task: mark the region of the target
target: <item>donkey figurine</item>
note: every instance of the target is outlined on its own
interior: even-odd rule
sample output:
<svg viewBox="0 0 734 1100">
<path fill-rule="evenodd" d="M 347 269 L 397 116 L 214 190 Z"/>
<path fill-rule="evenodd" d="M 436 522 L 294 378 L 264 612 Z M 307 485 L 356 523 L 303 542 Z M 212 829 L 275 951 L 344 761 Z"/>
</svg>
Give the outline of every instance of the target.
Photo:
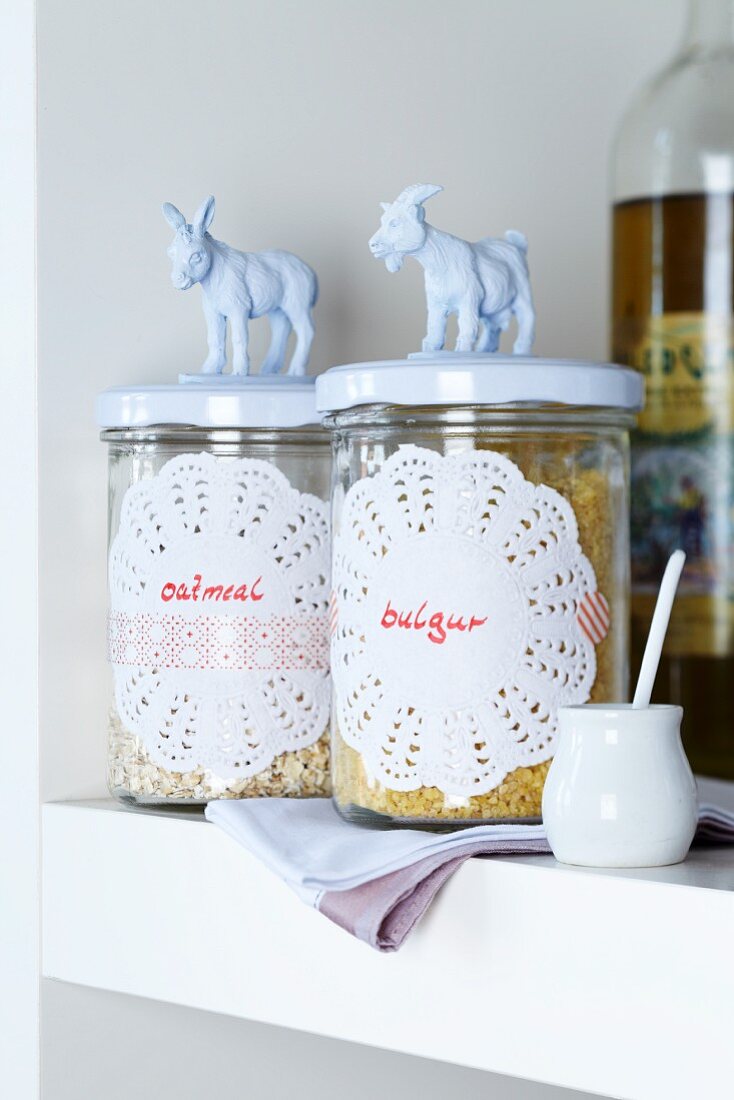
<svg viewBox="0 0 734 1100">
<path fill-rule="evenodd" d="M 380 227 L 368 243 L 374 257 L 385 260 L 388 272 L 400 270 L 406 255 L 412 255 L 424 268 L 428 314 L 427 333 L 422 346 L 425 353 L 444 349 L 448 314 L 458 313 L 457 351 L 497 352 L 502 331 L 508 328 L 512 315 L 516 316 L 518 329 L 513 351 L 517 355 L 530 355 L 534 341 L 535 317 L 526 256 L 527 241 L 523 234 L 510 229 L 503 239 L 485 238 L 475 243 L 469 243 L 433 227 L 425 222 L 424 201 L 444 189 L 439 185 L 420 184 L 407 187 L 393 203 L 381 203 L 383 211 Z"/>
<path fill-rule="evenodd" d="M 232 375 L 249 374 L 248 323 L 250 318 L 268 315 L 271 328 L 271 345 L 261 368 L 261 374 L 276 374 L 283 368 L 290 330 L 296 333 L 296 345 L 287 373 L 292 376 L 305 374 L 314 333 L 311 311 L 316 301 L 318 290 L 316 272 L 291 252 L 277 250 L 249 253 L 240 252 L 211 237 L 208 230 L 214 216 L 215 200 L 210 195 L 197 210 L 190 225 L 176 207 L 169 203 L 163 204 L 163 214 L 176 233 L 168 252 L 172 263 L 171 279 L 176 288 L 185 290 L 198 282 L 202 287 L 209 351 L 201 370 L 207 374 L 222 374 L 226 364 L 226 324 L 230 322 L 233 348 Z"/>
</svg>

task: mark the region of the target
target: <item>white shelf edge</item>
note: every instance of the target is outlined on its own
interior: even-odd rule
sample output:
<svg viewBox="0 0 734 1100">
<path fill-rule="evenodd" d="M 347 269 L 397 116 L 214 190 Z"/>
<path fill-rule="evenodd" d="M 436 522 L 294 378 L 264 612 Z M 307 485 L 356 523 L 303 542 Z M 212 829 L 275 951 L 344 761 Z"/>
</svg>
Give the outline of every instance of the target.
<svg viewBox="0 0 734 1100">
<path fill-rule="evenodd" d="M 43 810 L 43 972 L 48 977 L 194 1007 L 500 1073 L 635 1100 L 688 1100 L 693 1095 L 718 1095 L 734 1070 L 729 1020 L 734 1016 L 734 956 L 729 947 L 734 915 L 734 892 L 622 875 L 591 874 L 560 868 L 549 858 L 471 860 L 453 877 L 402 952 L 382 957 L 307 908 L 278 879 L 211 824 L 188 817 L 130 812 L 105 802 L 47 804 Z"/>
</svg>

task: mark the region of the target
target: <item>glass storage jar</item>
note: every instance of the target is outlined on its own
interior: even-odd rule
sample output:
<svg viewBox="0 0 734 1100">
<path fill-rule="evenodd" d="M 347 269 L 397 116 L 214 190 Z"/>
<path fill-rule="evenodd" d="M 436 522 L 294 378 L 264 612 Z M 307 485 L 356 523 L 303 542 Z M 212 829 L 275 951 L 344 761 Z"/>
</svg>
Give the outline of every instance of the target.
<svg viewBox="0 0 734 1100">
<path fill-rule="evenodd" d="M 624 700 L 627 689 L 629 566 L 628 529 L 628 431 L 643 400 L 639 374 L 611 365 L 456 353 L 334 368 L 318 379 L 317 402 L 333 435 L 332 540 L 332 777 L 335 801 L 343 817 L 364 823 L 432 826 L 540 819 L 542 788 L 554 749 L 558 707 L 586 701 Z"/>
<path fill-rule="evenodd" d="M 328 434 L 317 424 L 313 380 L 280 378 L 267 382 L 254 378 L 240 384 L 201 380 L 187 384 L 108 390 L 98 398 L 98 420 L 109 449 L 109 650 L 114 686 L 109 729 L 109 789 L 122 800 L 139 804 L 194 805 L 220 798 L 327 795 L 329 791 L 329 681 L 328 656 L 329 558 L 328 494 L 330 461 Z"/>
</svg>

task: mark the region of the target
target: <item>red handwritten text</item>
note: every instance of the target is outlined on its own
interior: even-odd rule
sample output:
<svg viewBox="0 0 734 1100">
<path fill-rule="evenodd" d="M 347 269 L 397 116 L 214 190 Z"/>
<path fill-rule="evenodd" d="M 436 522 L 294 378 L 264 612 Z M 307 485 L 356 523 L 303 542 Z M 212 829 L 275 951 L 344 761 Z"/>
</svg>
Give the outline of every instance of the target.
<svg viewBox="0 0 734 1100">
<path fill-rule="evenodd" d="M 190 586 L 186 583 L 165 582 L 161 590 L 160 597 L 164 602 L 177 601 L 209 601 L 220 602 L 239 601 L 244 602 L 249 600 L 258 601 L 262 599 L 264 594 L 260 589 L 263 577 L 259 576 L 251 585 L 243 583 L 239 585 L 231 584 L 226 586 L 221 584 L 207 586 L 203 586 L 202 575 L 197 573 L 193 578 L 193 582 Z"/>
<path fill-rule="evenodd" d="M 429 641 L 439 645 L 444 643 L 449 631 L 470 632 L 486 624 L 488 617 L 478 618 L 473 615 L 468 618 L 440 611 L 432 612 L 427 611 L 428 601 L 424 601 L 417 610 L 399 611 L 393 608 L 388 600 L 380 625 L 385 629 L 400 628 L 408 630 L 425 631 Z"/>
</svg>

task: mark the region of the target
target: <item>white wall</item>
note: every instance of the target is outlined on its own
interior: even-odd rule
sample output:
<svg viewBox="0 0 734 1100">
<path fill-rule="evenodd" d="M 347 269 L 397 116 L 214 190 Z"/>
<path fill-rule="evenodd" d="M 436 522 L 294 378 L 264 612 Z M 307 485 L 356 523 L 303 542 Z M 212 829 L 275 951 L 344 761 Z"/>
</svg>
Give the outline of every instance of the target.
<svg viewBox="0 0 734 1100">
<path fill-rule="evenodd" d="M 42 768 L 46 799 L 103 793 L 107 675 L 104 658 L 106 473 L 104 448 L 96 438 L 92 409 L 95 392 L 113 383 L 172 380 L 180 369 L 195 369 L 205 351 L 198 289 L 183 295 L 171 290 L 165 251 L 171 235 L 158 210 L 163 199 L 190 210 L 210 190 L 218 199 L 215 233 L 241 248 L 289 247 L 316 267 L 322 285 L 312 366 L 318 370 L 340 361 L 401 355 L 418 347 L 424 321 L 420 273 L 411 263 L 393 277 L 370 257 L 365 244 L 378 220 L 378 204 L 412 181 L 442 182 L 447 190 L 430 203 L 434 222 L 469 238 L 517 227 L 527 232 L 539 315 L 539 353 L 603 357 L 606 349 L 607 277 L 607 155 L 613 128 L 632 90 L 667 57 L 679 30 L 682 0 L 242 0 L 38 0 L 39 90 L 39 295 Z M 142 1059 L 157 1083 L 174 1057 L 158 1035 L 173 1036 L 185 1010 L 124 1004 L 60 989 L 48 995 L 45 1035 L 48 1071 L 45 1100 L 100 1095 L 107 1078 L 111 1097 L 130 1093 L 124 1084 L 129 1064 Z M 238 1064 L 245 1025 L 199 1016 L 182 1030 L 181 1051 L 198 1035 L 197 1057 L 160 1096 L 175 1095 L 191 1071 L 204 1090 L 207 1050 Z M 288 1041 L 262 1047 L 282 1062 Z M 91 1046 L 78 1048 L 87 1019 Z M 497 1088 L 497 1096 L 536 1096 Z M 262 354 L 262 336 L 257 331 L 253 354 Z"/>
</svg>

